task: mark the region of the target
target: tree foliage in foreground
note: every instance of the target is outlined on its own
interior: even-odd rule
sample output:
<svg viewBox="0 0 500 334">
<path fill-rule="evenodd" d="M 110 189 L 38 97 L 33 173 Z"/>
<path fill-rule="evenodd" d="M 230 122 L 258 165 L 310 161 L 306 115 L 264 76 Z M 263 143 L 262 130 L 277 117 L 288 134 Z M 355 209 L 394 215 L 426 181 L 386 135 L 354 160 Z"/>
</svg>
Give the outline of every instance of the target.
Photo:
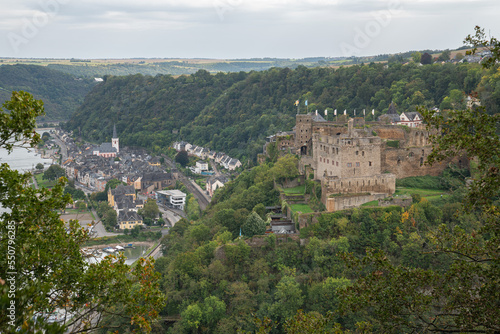
<svg viewBox="0 0 500 334">
<path fill-rule="evenodd" d="M 69 194 L 64 195 L 65 178 L 61 178 L 52 189 L 34 189 L 28 185 L 32 175 L 13 170 L 5 163 L 0 166 L 0 205 L 7 210 L 0 215 L 0 253 L 7 256 L 0 257 L 0 302 L 2 310 L 16 309 L 0 313 L 0 327 L 3 333 L 43 333 L 84 332 L 107 325 L 102 319 L 108 314 L 129 319 L 128 326 L 146 332 L 150 330 L 150 323 L 156 319 L 158 310 L 165 301 L 163 294 L 159 292 L 157 276 L 150 261 L 141 261 L 132 273 L 122 257 L 109 256 L 98 263 L 89 263 L 83 257 L 80 248 L 90 237 L 75 219 L 67 223 L 61 220 L 57 212 L 65 207 L 71 200 Z M 9 140 L 14 139 L 35 147 L 40 137 L 35 132 L 35 118 L 43 113 L 43 102 L 34 100 L 29 93 L 13 92 L 11 101 L 4 104 L 5 111 L 0 112 L 0 146 L 5 147 L 10 151 L 13 146 Z M 49 324 L 46 318 L 55 311 L 65 315 L 64 322 Z"/>
</svg>

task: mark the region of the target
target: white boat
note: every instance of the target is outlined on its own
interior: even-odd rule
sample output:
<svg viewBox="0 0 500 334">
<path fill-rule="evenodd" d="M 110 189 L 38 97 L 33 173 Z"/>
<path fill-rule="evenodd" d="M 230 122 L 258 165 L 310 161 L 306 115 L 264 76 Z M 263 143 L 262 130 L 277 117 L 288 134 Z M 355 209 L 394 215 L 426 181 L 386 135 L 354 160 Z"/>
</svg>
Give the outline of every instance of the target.
<svg viewBox="0 0 500 334">
<path fill-rule="evenodd" d="M 125 248 L 121 246 L 120 247 L 119 245 L 114 248 L 118 251 L 123 251 Z"/>
<path fill-rule="evenodd" d="M 115 249 L 111 247 L 106 247 L 108 248 L 104 248 L 103 251 L 109 253 L 114 253 L 115 251 Z"/>
</svg>

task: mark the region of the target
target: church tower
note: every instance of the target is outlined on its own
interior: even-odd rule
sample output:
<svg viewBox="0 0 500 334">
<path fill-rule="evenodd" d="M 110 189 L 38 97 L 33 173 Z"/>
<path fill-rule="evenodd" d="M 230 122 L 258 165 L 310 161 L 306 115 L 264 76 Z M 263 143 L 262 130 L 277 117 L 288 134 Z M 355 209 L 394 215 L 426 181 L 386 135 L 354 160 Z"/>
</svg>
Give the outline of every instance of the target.
<svg viewBox="0 0 500 334">
<path fill-rule="evenodd" d="M 117 153 L 119 153 L 119 139 L 116 132 L 116 126 L 114 123 L 113 132 L 112 143 L 112 147 L 116 148 Z"/>
</svg>

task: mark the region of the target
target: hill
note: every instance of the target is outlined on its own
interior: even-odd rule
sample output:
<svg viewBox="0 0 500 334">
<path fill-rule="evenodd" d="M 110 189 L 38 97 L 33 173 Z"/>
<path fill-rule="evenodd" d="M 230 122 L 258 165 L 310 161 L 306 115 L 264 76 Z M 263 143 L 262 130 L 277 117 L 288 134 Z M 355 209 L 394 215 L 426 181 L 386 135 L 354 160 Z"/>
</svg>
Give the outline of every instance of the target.
<svg viewBox="0 0 500 334">
<path fill-rule="evenodd" d="M 356 108 L 360 117 L 363 109 L 376 110 L 375 117 L 386 112 L 391 101 L 395 102 L 399 112 L 413 110 L 418 105 L 433 107 L 444 103 L 463 103 L 463 93 L 469 94 L 476 89 L 485 72 L 476 64 L 452 64 L 420 66 L 412 63 L 405 65 L 396 63 L 388 65 L 372 63 L 368 65 L 334 68 L 308 68 L 301 66 L 294 70 L 273 68 L 268 71 L 211 75 L 203 69 L 192 75 L 177 77 L 159 75 L 155 77 L 139 75 L 124 77 L 106 77 L 104 82 L 95 87 L 67 125 L 67 129 L 74 130 L 80 128 L 82 136 L 89 140 L 97 142 L 107 140 L 111 134 L 112 124 L 116 123 L 121 143 L 146 147 L 159 151 L 166 149 L 174 140 L 184 140 L 229 154 L 236 157 L 254 159 L 261 150 L 266 136 L 281 130 L 291 130 L 295 122 L 296 109 L 293 104 L 298 98 L 302 103 L 301 109 L 304 113 L 303 101 L 309 100 L 308 111 L 331 109 L 328 117 L 333 118 L 332 108 L 338 109 L 339 113 L 346 108 L 351 116 Z M 368 121 L 373 116 L 367 115 Z"/>
<path fill-rule="evenodd" d="M 37 99 L 41 99 L 44 101 L 46 116 L 39 118 L 40 121 L 48 120 L 52 121 L 69 119 L 71 115 L 81 104 L 85 96 L 95 84 L 93 79 L 78 79 L 71 75 L 45 67 L 33 65 L 2 65 L 0 68 L 0 101 L 10 100 L 11 92 L 21 90 L 29 92 Z"/>
</svg>

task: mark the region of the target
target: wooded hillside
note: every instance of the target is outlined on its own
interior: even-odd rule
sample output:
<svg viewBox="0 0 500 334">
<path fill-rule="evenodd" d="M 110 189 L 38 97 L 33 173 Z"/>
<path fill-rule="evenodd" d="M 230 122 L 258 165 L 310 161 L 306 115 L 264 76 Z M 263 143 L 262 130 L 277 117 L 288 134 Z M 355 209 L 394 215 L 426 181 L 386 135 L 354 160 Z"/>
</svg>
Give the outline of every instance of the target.
<svg viewBox="0 0 500 334">
<path fill-rule="evenodd" d="M 95 87 L 67 125 L 68 130 L 80 129 L 83 137 L 89 140 L 98 142 L 108 140 L 111 134 L 112 124 L 116 123 L 121 142 L 125 145 L 136 145 L 163 152 L 174 140 L 184 140 L 214 149 L 242 159 L 254 159 L 261 150 L 265 137 L 280 130 L 291 130 L 295 122 L 296 109 L 293 104 L 298 98 L 301 102 L 301 112 L 305 111 L 304 101 L 309 100 L 308 111 L 331 109 L 328 117 L 333 118 L 333 109 L 337 109 L 341 114 L 345 108 L 352 117 L 355 108 L 359 117 L 363 109 L 376 111 L 375 118 L 386 111 L 392 100 L 396 103 L 398 112 L 414 110 L 418 104 L 428 107 L 457 108 L 465 107 L 465 96 L 477 89 L 482 77 L 484 84 L 480 89 L 482 102 L 494 113 L 500 95 L 496 70 L 484 70 L 479 65 L 467 64 L 440 64 L 421 66 L 411 63 L 404 65 L 395 62 L 389 65 L 372 63 L 367 65 L 338 68 L 308 68 L 301 66 L 294 70 L 273 68 L 268 71 L 211 75 L 203 69 L 192 75 L 177 78 L 161 75 L 154 77 L 139 75 L 123 77 L 106 77 L 106 81 Z"/>
<path fill-rule="evenodd" d="M 47 68 L 42 66 L 30 65 L 4 65 L 0 67 L 0 101 L 4 101 L 10 99 L 11 92 L 22 90 L 32 93 L 36 99 L 42 99 L 44 103 L 46 115 L 39 118 L 38 121 L 42 121 L 47 120 L 51 121 L 68 120 L 74 111 L 80 106 L 83 101 L 85 96 L 95 84 L 93 79 L 79 79 L 71 75 Z"/>
</svg>

